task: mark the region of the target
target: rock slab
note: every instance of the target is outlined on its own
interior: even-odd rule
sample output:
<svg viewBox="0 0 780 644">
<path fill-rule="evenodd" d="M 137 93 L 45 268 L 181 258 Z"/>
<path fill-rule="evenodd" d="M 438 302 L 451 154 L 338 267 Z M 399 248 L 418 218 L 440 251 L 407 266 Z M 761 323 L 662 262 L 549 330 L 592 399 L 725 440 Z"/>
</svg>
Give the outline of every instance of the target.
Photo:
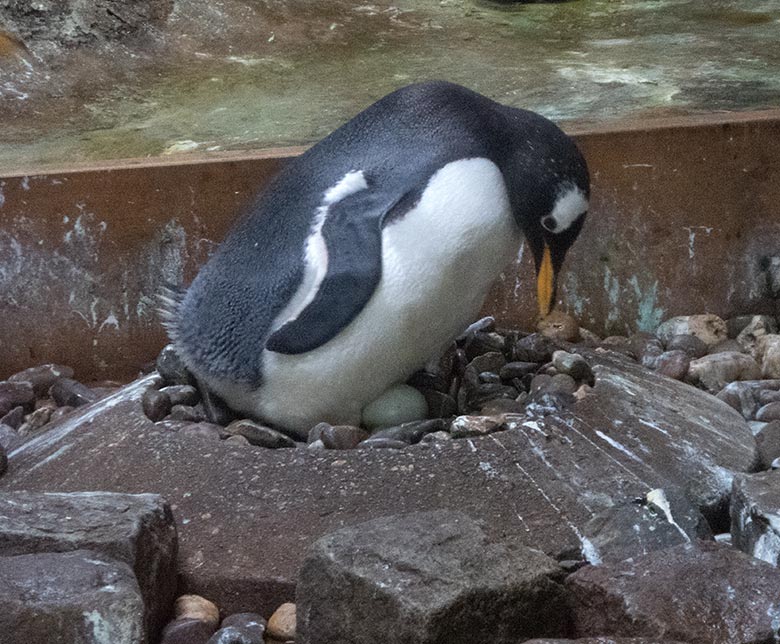
<svg viewBox="0 0 780 644">
<path fill-rule="evenodd" d="M 731 509 L 731 532 L 734 546 L 752 556 L 777 566 L 780 565 L 780 471 L 775 470 L 758 474 L 736 477 L 733 486 Z"/>
<path fill-rule="evenodd" d="M 316 541 L 303 565 L 297 589 L 298 644 L 323 644 L 346 640 L 354 644 L 419 644 L 513 644 L 524 637 L 566 635 L 565 603 L 559 565 L 541 552 L 516 543 L 492 541 L 477 523 L 461 512 L 438 511 L 387 517 L 341 530 Z"/>
<path fill-rule="evenodd" d="M 110 559 L 99 553 L 87 550 L 78 550 L 65 553 L 42 553 L 0 557 L 0 629 L 3 644 L 145 644 L 143 601 L 133 572 L 127 564 Z"/>
<path fill-rule="evenodd" d="M 565 585 L 571 591 L 573 614 L 577 635 L 584 637 L 607 633 L 622 637 L 661 637 L 697 644 L 749 644 L 775 641 L 780 623 L 780 570 L 728 546 L 715 543 L 702 542 L 670 548 L 617 564 L 585 567 L 568 577 Z"/>
<path fill-rule="evenodd" d="M 122 562 L 131 567 L 138 581 L 145 605 L 145 625 L 153 638 L 164 624 L 175 597 L 176 583 L 177 535 L 171 509 L 161 497 L 151 494 L 123 494 L 103 492 L 65 493 L 25 492 L 0 492 L 0 556 L 69 551 L 87 549 Z"/>
</svg>

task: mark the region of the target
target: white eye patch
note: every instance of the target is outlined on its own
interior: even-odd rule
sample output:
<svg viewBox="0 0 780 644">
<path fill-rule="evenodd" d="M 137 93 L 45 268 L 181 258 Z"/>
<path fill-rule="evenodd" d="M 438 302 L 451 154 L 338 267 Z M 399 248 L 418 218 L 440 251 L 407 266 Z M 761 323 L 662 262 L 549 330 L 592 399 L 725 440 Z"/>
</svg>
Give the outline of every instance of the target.
<svg viewBox="0 0 780 644">
<path fill-rule="evenodd" d="M 578 187 L 569 185 L 560 193 L 550 214 L 542 218 L 541 222 L 543 227 L 550 232 L 557 233 L 561 233 L 565 231 L 580 217 L 588 210 L 588 201 L 584 194 Z"/>
</svg>

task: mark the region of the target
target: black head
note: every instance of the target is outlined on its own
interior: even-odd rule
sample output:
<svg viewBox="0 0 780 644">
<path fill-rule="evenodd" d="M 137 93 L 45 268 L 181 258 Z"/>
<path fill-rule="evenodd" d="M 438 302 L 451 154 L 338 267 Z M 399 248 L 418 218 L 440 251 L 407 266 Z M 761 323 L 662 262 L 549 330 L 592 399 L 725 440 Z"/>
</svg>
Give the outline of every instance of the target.
<svg viewBox="0 0 780 644">
<path fill-rule="evenodd" d="M 567 252 L 579 235 L 585 220 L 590 195 L 589 174 L 585 160 L 572 139 L 551 122 L 536 115 L 529 119 L 528 113 L 524 113 L 526 123 L 521 132 L 515 132 L 513 149 L 508 153 L 508 161 L 503 170 L 509 188 L 513 211 L 534 257 L 537 276 L 537 291 L 540 315 L 544 317 L 549 313 L 555 301 L 558 277 Z"/>
</svg>

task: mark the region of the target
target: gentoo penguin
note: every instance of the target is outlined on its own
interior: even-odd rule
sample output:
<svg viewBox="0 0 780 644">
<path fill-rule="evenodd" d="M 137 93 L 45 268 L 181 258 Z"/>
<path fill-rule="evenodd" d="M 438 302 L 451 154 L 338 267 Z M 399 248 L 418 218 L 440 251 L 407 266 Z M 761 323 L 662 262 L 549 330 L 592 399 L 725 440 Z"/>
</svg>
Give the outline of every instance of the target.
<svg viewBox="0 0 780 644">
<path fill-rule="evenodd" d="M 392 385 L 402 382 L 448 346 L 477 316 L 488 289 L 525 240 L 535 257 L 540 313 L 547 314 L 554 299 L 556 278 L 566 253 L 580 231 L 588 207 L 589 181 L 586 163 L 572 140 L 550 121 L 535 113 L 501 105 L 461 86 L 445 82 L 428 82 L 405 87 L 382 98 L 291 162 L 281 172 L 229 234 L 174 307 L 167 322 L 172 341 L 190 370 L 233 408 L 300 436 L 321 420 L 336 424 L 359 424 L 362 409 Z"/>
</svg>

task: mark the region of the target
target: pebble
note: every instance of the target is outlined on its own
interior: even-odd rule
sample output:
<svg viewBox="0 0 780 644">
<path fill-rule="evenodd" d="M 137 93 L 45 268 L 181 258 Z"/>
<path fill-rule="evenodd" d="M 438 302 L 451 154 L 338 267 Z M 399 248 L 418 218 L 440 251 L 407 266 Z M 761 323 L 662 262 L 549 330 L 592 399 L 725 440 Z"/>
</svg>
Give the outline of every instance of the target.
<svg viewBox="0 0 780 644">
<path fill-rule="evenodd" d="M 553 352 L 552 359 L 552 364 L 560 374 L 567 374 L 575 380 L 588 382 L 592 384 L 594 379 L 592 370 L 585 359 L 580 355 L 560 350 Z"/>
<path fill-rule="evenodd" d="M 549 362 L 553 353 L 558 347 L 552 340 L 538 333 L 534 333 L 518 340 L 514 344 L 512 348 L 512 361 L 517 362 L 523 362 L 542 363 Z"/>
<path fill-rule="evenodd" d="M 595 333 L 590 330 L 580 326 L 580 343 L 585 346 L 590 348 L 594 348 L 600 345 L 602 338 Z"/>
<path fill-rule="evenodd" d="M 771 334 L 764 336 L 758 341 L 756 351 L 757 357 L 761 364 L 762 377 L 768 379 L 773 379 L 780 378 L 780 335 Z"/>
<path fill-rule="evenodd" d="M 14 382 L 26 381 L 32 385 L 35 396 L 42 397 L 46 395 L 53 384 L 60 378 L 72 378 L 74 374 L 73 369 L 66 366 L 54 364 L 45 364 L 39 366 L 28 368 L 9 377 L 8 380 Z"/>
<path fill-rule="evenodd" d="M 763 406 L 772 402 L 780 401 L 780 391 L 776 390 L 768 390 L 762 390 L 758 392 L 758 400 L 759 404 Z"/>
<path fill-rule="evenodd" d="M 572 394 L 576 391 L 578 387 L 577 383 L 573 377 L 566 373 L 559 373 L 552 376 L 551 380 L 547 386 L 547 391 L 558 393 L 556 392 Z"/>
<path fill-rule="evenodd" d="M 614 335 L 616 336 L 608 336 L 602 340 L 600 347 L 604 349 L 625 355 L 633 359 L 637 359 L 632 343 L 627 337 Z"/>
<path fill-rule="evenodd" d="M 765 470 L 772 468 L 772 464 L 774 460 L 780 458 L 780 421 L 774 421 L 767 424 L 756 433 L 755 437 L 759 458 L 760 467 Z"/>
<path fill-rule="evenodd" d="M 703 387 L 715 395 L 729 383 L 740 380 L 757 380 L 760 376 L 760 368 L 753 358 L 744 354 L 735 352 L 724 352 L 726 353 L 710 354 L 690 362 L 688 376 L 690 381 Z"/>
<path fill-rule="evenodd" d="M 414 388 L 404 384 L 400 384 L 390 388 L 363 409 L 362 418 L 362 424 L 371 431 L 379 428 L 396 426 L 410 421 L 424 419 L 428 412 L 428 406 L 424 396 Z"/>
<path fill-rule="evenodd" d="M 279 431 L 273 429 L 259 424 L 249 419 L 244 419 L 231 422 L 224 430 L 229 434 L 237 434 L 245 437 L 251 444 L 256 446 L 274 449 L 279 448 L 288 448 L 295 447 L 295 441 Z"/>
<path fill-rule="evenodd" d="M 191 385 L 172 385 L 161 388 L 159 391 L 168 397 L 172 405 L 184 405 L 193 406 L 200 402 L 201 396 L 197 389 Z"/>
<path fill-rule="evenodd" d="M 0 419 L 0 424 L 4 424 L 14 429 L 18 429 L 24 420 L 25 413 L 23 406 L 16 406 L 1 418 Z"/>
<path fill-rule="evenodd" d="M 771 402 L 759 408 L 756 414 L 756 420 L 763 422 L 780 421 L 780 401 L 775 402 Z"/>
<path fill-rule="evenodd" d="M 464 344 L 464 348 L 467 359 L 470 360 L 479 355 L 490 352 L 496 352 L 503 353 L 506 346 L 506 339 L 500 334 L 493 332 L 477 332 Z"/>
<path fill-rule="evenodd" d="M 307 449 L 313 451 L 324 450 L 325 448 L 324 444 L 321 439 L 317 439 L 307 444 Z"/>
<path fill-rule="evenodd" d="M 178 597 L 175 602 L 174 607 L 174 613 L 176 618 L 185 618 L 196 619 L 213 626 L 213 633 L 219 623 L 219 611 L 216 605 L 212 602 L 198 595 L 192 594 L 186 594 Z"/>
<path fill-rule="evenodd" d="M 160 644 L 206 644 L 211 636 L 215 631 L 215 625 L 206 622 L 199 619 L 182 617 L 175 619 L 167 624 L 164 629 L 160 640 Z"/>
<path fill-rule="evenodd" d="M 433 390 L 425 390 L 421 392 L 425 398 L 428 409 L 428 416 L 432 418 L 446 418 L 457 414 L 457 404 L 453 397 L 448 394 Z"/>
<path fill-rule="evenodd" d="M 7 470 L 8 464 L 8 459 L 6 449 L 0 443 L 0 476 L 4 475 Z"/>
<path fill-rule="evenodd" d="M 232 627 L 236 627 L 247 630 L 257 635 L 261 636 L 265 633 L 267 626 L 267 621 L 260 614 L 248 612 L 237 613 L 227 616 L 221 623 L 221 628 Z"/>
<path fill-rule="evenodd" d="M 262 634 L 258 635 L 244 628 L 233 626 L 229 626 L 221 628 L 215 632 L 207 642 L 207 644 L 264 644 L 264 638 Z"/>
<path fill-rule="evenodd" d="M 774 319 L 768 316 L 753 316 L 749 322 L 740 332 L 736 337 L 736 341 L 745 352 L 755 356 L 759 340 L 764 336 L 777 333 L 777 325 Z"/>
<path fill-rule="evenodd" d="M 536 330 L 544 336 L 556 341 L 575 342 L 579 339 L 579 326 L 577 322 L 571 315 L 559 310 L 554 310 L 538 322 Z"/>
<path fill-rule="evenodd" d="M 478 373 L 478 379 L 480 383 L 485 384 L 501 384 L 502 382 L 500 376 L 496 373 L 488 371 Z"/>
<path fill-rule="evenodd" d="M 184 405 L 173 405 L 168 416 L 171 420 L 176 420 L 192 422 L 196 423 L 207 420 L 206 414 L 201 405 L 194 406 Z"/>
<path fill-rule="evenodd" d="M 487 435 L 504 429 L 503 419 L 489 416 L 477 416 L 463 415 L 454 419 L 450 427 L 450 432 L 453 438 L 463 438 Z"/>
<path fill-rule="evenodd" d="M 496 416 L 504 414 L 522 414 L 525 410 L 525 405 L 524 401 L 515 400 L 504 398 L 490 400 L 479 409 L 480 416 Z M 523 395 L 526 396 L 525 392 Z"/>
<path fill-rule="evenodd" d="M 697 337 L 709 347 L 727 339 L 728 335 L 726 322 L 718 316 L 711 314 L 699 314 L 701 315 L 680 316 L 674 317 L 661 323 L 655 333 L 666 347 L 672 336 L 683 334 Z"/>
<path fill-rule="evenodd" d="M 242 446 L 246 446 L 250 445 L 249 441 L 243 436 L 239 435 L 234 435 L 226 438 L 224 442 L 234 445 Z"/>
<path fill-rule="evenodd" d="M 746 353 L 741 345 L 735 340 L 731 339 L 727 339 L 723 341 L 708 347 L 707 354 L 712 354 L 729 352 Z"/>
<path fill-rule="evenodd" d="M 357 446 L 360 442 L 366 439 L 371 435 L 365 430 L 356 426 L 343 425 L 331 426 L 326 424 L 319 436 L 325 448 L 339 450 L 352 449 Z"/>
<path fill-rule="evenodd" d="M 142 397 L 142 408 L 146 416 L 154 422 L 159 421 L 169 415 L 172 409 L 172 402 L 169 396 L 162 391 L 152 388 L 148 388 L 144 393 Z"/>
<path fill-rule="evenodd" d="M 13 382 L 5 381 L 0 383 L 0 416 L 4 416 L 16 407 L 21 406 L 27 411 L 31 411 L 33 408 L 35 397 L 32 385 L 28 382 Z"/>
<path fill-rule="evenodd" d="M 270 637 L 283 640 L 294 640 L 296 635 L 296 619 L 295 604 L 291 603 L 284 603 L 276 610 L 268 621 L 267 628 L 267 632 Z"/>
<path fill-rule="evenodd" d="M 438 431 L 428 434 L 424 435 L 421 440 L 421 443 L 431 443 L 443 441 L 452 440 L 452 435 L 447 431 Z"/>
<path fill-rule="evenodd" d="M 26 416 L 25 421 L 17 430 L 20 436 L 26 437 L 39 430 L 50 421 L 54 411 L 54 408 L 50 407 L 41 407 Z"/>
<path fill-rule="evenodd" d="M 538 370 L 539 364 L 535 362 L 514 361 L 506 363 L 500 370 L 499 374 L 502 380 L 507 381 L 513 380 L 516 378 L 521 378 L 526 375 L 534 373 Z"/>
<path fill-rule="evenodd" d="M 659 374 L 677 380 L 683 380 L 688 372 L 691 359 L 690 355 L 682 350 L 668 350 L 663 353 L 656 359 L 655 366 L 655 371 Z"/>
<path fill-rule="evenodd" d="M 726 320 L 728 337 L 731 338 L 735 338 L 757 317 L 766 317 L 772 319 L 768 316 L 741 315 L 730 318 Z"/>
<path fill-rule="evenodd" d="M 332 427 L 329 423 L 325 422 L 321 422 L 313 426 L 309 431 L 307 440 L 308 444 L 320 439 L 323 431 L 328 427 Z"/>
<path fill-rule="evenodd" d="M 50 421 L 52 424 L 58 421 L 62 418 L 70 414 L 74 409 L 73 407 L 66 405 L 65 406 L 57 407 L 53 412 Z"/>
<path fill-rule="evenodd" d="M 98 399 L 98 395 L 89 388 L 77 381 L 70 378 L 59 378 L 52 386 L 49 393 L 56 402 L 58 406 L 70 406 L 76 408 L 93 402 Z"/>
<path fill-rule="evenodd" d="M 158 356 L 156 362 L 156 367 L 158 372 L 165 382 L 169 384 L 192 384 L 192 377 L 173 346 L 174 345 L 166 345 L 162 350 Z"/>
<path fill-rule="evenodd" d="M 408 444 L 413 444 L 419 442 L 425 434 L 443 430 L 446 425 L 445 421 L 440 418 L 418 421 L 407 422 L 399 426 L 379 430 L 370 436 L 373 440 L 381 438 L 402 441 Z"/>
<path fill-rule="evenodd" d="M 488 372 L 498 374 L 503 366 L 506 364 L 506 359 L 502 353 L 496 352 L 489 352 L 482 355 L 475 357 L 466 367 L 472 369 L 477 373 Z"/>
<path fill-rule="evenodd" d="M 456 342 L 462 344 L 474 337 L 477 332 L 491 332 L 495 330 L 495 320 L 493 316 L 487 316 L 482 318 L 481 318 L 468 326 L 465 331 L 456 338 Z"/>
<path fill-rule="evenodd" d="M 702 340 L 695 336 L 682 334 L 672 336 L 666 344 L 667 351 L 683 351 L 691 358 L 699 358 L 707 354 L 708 350 L 707 346 Z"/>
</svg>

